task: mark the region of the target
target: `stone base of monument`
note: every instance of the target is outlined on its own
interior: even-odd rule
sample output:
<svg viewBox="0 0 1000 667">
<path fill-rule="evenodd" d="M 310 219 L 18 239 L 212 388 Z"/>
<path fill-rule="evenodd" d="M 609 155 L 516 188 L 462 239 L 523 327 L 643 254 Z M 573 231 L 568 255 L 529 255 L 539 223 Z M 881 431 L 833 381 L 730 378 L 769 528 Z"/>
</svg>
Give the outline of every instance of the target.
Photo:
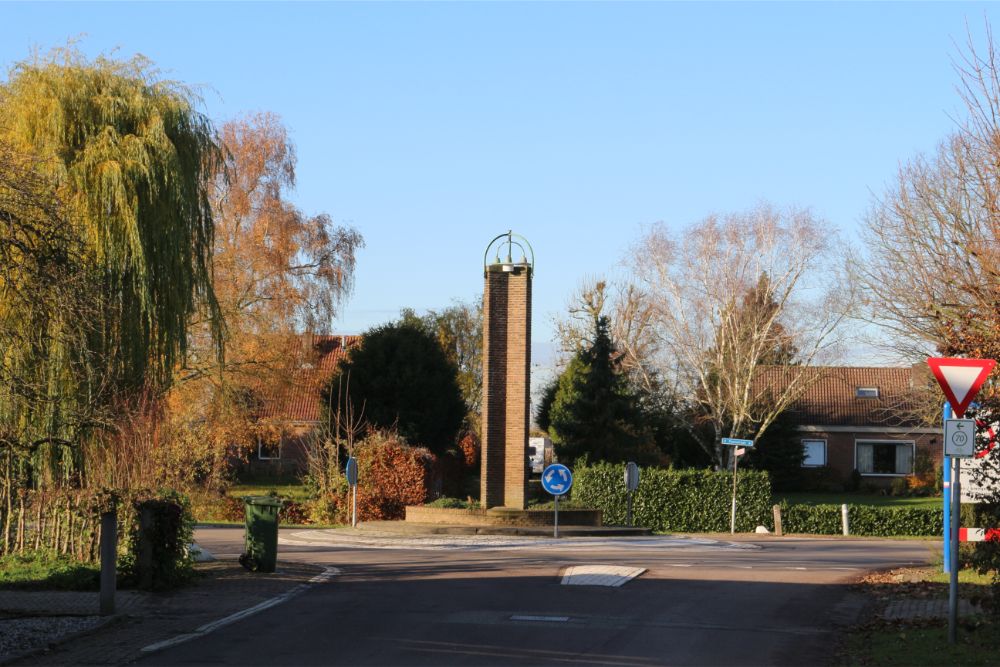
<svg viewBox="0 0 1000 667">
<path fill-rule="evenodd" d="M 454 509 L 419 506 L 406 506 L 405 522 L 399 528 L 408 532 L 421 532 L 433 534 L 490 534 L 545 535 L 551 534 L 554 518 L 554 510 L 525 510 L 506 508 L 474 509 Z M 643 528 L 633 528 L 602 525 L 602 511 L 594 509 L 567 509 L 559 511 L 559 531 L 562 536 L 602 536 L 651 534 L 651 530 Z"/>
<path fill-rule="evenodd" d="M 456 509 L 419 506 L 407 506 L 405 518 L 407 522 L 452 524 L 465 525 L 528 526 L 552 526 L 554 521 L 554 511 L 550 509 L 540 510 L 529 509 L 525 510 L 499 507 L 487 509 Z M 602 511 L 595 509 L 568 509 L 559 511 L 559 525 L 597 527 L 602 526 Z"/>
</svg>

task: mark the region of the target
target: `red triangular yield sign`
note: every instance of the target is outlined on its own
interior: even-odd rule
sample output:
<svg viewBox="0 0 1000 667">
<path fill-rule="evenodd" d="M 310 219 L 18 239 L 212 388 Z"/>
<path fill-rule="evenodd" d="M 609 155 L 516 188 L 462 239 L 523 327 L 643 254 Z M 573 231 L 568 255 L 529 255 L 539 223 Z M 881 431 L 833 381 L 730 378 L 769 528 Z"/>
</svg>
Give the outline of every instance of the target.
<svg viewBox="0 0 1000 667">
<path fill-rule="evenodd" d="M 996 362 L 991 359 L 933 358 L 928 358 L 927 363 L 943 390 L 956 418 L 961 418 L 979 391 Z"/>
</svg>

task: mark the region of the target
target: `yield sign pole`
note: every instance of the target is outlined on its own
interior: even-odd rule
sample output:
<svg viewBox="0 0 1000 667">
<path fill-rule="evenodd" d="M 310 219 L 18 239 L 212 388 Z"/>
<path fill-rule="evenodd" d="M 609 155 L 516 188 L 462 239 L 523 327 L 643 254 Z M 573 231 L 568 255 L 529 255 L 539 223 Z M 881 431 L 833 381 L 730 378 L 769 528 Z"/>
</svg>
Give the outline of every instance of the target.
<svg viewBox="0 0 1000 667">
<path fill-rule="evenodd" d="M 993 359 L 928 358 L 928 364 L 946 396 L 949 405 L 955 417 L 961 419 L 996 363 Z M 960 487 L 961 457 L 952 456 L 953 465 L 950 483 L 951 509 L 950 526 L 946 527 L 945 544 L 945 552 L 950 551 L 950 559 L 946 557 L 946 566 L 950 565 L 949 606 L 949 624 L 948 635 L 949 643 L 954 645 L 957 641 L 958 575 L 959 564 L 958 557 L 958 536 L 960 521 Z M 945 494 L 944 500 L 947 504 L 949 494 Z M 945 433 L 949 426 L 945 421 Z M 948 416 L 946 408 L 945 413 L 946 421 Z M 950 527 L 950 536 L 946 533 Z M 946 443 L 945 450 L 949 450 Z"/>
</svg>

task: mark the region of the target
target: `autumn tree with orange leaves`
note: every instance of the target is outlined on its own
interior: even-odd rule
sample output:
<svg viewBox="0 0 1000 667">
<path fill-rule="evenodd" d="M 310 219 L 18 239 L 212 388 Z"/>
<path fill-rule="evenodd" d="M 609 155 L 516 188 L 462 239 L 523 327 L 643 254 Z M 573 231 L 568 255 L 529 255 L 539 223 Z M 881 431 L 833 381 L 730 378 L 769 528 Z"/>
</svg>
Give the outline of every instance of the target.
<svg viewBox="0 0 1000 667">
<path fill-rule="evenodd" d="M 308 215 L 289 202 L 288 195 L 295 185 L 296 154 L 286 131 L 276 114 L 256 113 L 224 124 L 220 133 L 226 161 L 225 170 L 213 183 L 212 207 L 215 215 L 214 276 L 215 293 L 225 322 L 226 357 L 221 373 L 210 352 L 208 323 L 196 323 L 192 332 L 195 344 L 168 399 L 173 448 L 195 459 L 200 479 L 217 479 L 223 471 L 227 448 L 233 443 L 253 444 L 262 431 L 281 427 L 255 422 L 254 412 L 264 391 L 294 382 L 295 372 L 310 351 L 303 337 L 310 333 L 329 333 L 339 305 L 352 288 L 356 251 L 364 241 L 354 228 L 334 224 L 327 214 Z"/>
</svg>

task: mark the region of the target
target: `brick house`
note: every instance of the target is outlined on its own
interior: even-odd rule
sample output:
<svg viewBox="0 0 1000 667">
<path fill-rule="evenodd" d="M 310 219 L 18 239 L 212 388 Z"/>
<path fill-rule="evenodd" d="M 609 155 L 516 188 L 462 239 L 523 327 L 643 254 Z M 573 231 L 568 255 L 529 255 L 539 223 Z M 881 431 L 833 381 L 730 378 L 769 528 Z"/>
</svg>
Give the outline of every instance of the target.
<svg viewBox="0 0 1000 667">
<path fill-rule="evenodd" d="M 301 471 L 306 467 L 306 447 L 320 425 L 322 416 L 321 390 L 334 374 L 340 361 L 361 341 L 362 336 L 322 335 L 307 335 L 299 339 L 300 347 L 289 352 L 296 357 L 297 368 L 290 382 L 262 387 L 257 390 L 259 401 L 256 417 L 273 425 L 280 436 L 259 439 L 249 463 L 249 468 L 274 472 Z"/>
<path fill-rule="evenodd" d="M 942 461 L 941 427 L 929 427 L 921 417 L 921 389 L 926 388 L 929 378 L 925 365 L 911 367 L 818 367 L 803 369 L 808 374 L 805 392 L 789 407 L 788 414 L 798 431 L 805 454 L 804 467 L 816 468 L 827 467 L 836 478 L 846 480 L 856 468 L 864 481 L 880 486 L 889 486 L 893 479 L 913 474 L 915 459 L 926 457 L 936 466 Z M 764 370 L 767 384 L 780 383 L 785 371 L 775 367 Z"/>
</svg>

